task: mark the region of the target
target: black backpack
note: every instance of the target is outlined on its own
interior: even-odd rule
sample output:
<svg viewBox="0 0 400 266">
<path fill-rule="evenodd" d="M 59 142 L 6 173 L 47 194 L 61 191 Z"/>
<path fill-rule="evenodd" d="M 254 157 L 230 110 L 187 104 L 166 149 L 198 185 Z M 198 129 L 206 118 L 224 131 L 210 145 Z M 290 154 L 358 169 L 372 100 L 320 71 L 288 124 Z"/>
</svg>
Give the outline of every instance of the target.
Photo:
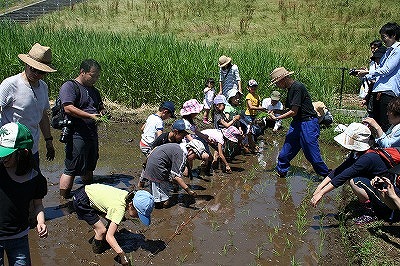
<svg viewBox="0 0 400 266">
<path fill-rule="evenodd" d="M 55 104 L 51 109 L 51 115 L 52 113 L 51 120 L 51 126 L 55 129 L 59 129 L 61 130 L 65 125 L 64 120 L 65 122 L 66 116 L 64 112 L 64 109 L 61 103 L 60 97 L 58 96 L 56 100 Z M 74 89 L 77 96 L 74 103 L 74 107 L 78 105 L 80 100 L 80 90 L 76 81 L 74 80 L 68 80 L 74 83 Z"/>
</svg>

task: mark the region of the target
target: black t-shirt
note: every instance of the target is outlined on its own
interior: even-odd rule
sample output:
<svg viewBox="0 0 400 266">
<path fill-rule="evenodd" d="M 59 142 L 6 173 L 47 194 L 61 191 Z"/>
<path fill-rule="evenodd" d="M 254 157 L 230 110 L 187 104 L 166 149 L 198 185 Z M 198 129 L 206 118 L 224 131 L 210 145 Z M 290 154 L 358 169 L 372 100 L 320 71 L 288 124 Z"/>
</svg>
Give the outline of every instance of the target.
<svg viewBox="0 0 400 266">
<path fill-rule="evenodd" d="M 216 129 L 220 129 L 225 128 L 220 121 L 223 120 L 227 122 L 226 119 L 227 121 L 225 114 L 223 113 L 215 112 L 214 117 L 214 128 Z"/>
<path fill-rule="evenodd" d="M 0 213 L 0 236 L 13 236 L 27 229 L 29 225 L 28 219 L 29 215 L 29 205 L 31 200 L 36 199 L 42 199 L 47 193 L 47 182 L 44 176 L 39 173 L 31 179 L 22 183 L 18 183 L 10 178 L 4 166 L 0 165 L 0 200 L 1 204 Z"/>
<path fill-rule="evenodd" d="M 299 107 L 297 115 L 293 117 L 293 121 L 303 121 L 313 117 L 317 117 L 317 114 L 313 107 L 311 98 L 305 86 L 301 82 L 295 81 L 291 86 L 288 91 L 285 107 L 291 109 L 293 105 Z"/>
<path fill-rule="evenodd" d="M 169 139 L 168 138 L 169 132 L 164 132 L 166 133 L 163 133 L 156 138 L 152 144 L 152 149 L 153 149 L 158 146 L 168 143 L 170 143 Z"/>
</svg>

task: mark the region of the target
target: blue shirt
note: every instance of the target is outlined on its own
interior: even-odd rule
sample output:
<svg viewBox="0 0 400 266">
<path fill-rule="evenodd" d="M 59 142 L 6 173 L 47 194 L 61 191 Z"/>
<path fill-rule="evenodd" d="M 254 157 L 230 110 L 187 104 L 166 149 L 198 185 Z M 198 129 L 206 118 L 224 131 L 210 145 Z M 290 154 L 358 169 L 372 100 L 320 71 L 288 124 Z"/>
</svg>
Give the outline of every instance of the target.
<svg viewBox="0 0 400 266">
<path fill-rule="evenodd" d="M 389 47 L 383 57 L 382 57 L 378 68 L 372 70 L 365 76 L 369 80 L 376 79 L 372 92 L 376 92 L 391 91 L 396 95 L 394 96 L 399 96 L 400 92 L 400 42 L 396 42 L 390 47 Z"/>
</svg>

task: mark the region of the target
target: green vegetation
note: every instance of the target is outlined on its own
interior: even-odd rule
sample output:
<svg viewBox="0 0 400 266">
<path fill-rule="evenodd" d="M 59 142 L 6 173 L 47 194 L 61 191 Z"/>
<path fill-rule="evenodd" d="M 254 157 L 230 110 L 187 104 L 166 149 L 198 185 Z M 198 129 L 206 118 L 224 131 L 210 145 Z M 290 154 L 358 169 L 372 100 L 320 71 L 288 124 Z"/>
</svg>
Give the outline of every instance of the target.
<svg viewBox="0 0 400 266">
<path fill-rule="evenodd" d="M 59 71 L 47 77 L 53 99 L 63 81 L 76 75 L 79 62 L 88 57 L 96 58 L 103 66 L 103 73 L 98 85 L 104 95 L 111 100 L 130 106 L 137 107 L 144 103 L 156 104 L 165 99 L 170 99 L 179 104 L 192 97 L 201 98 L 204 80 L 209 77 L 218 78 L 217 59 L 222 54 L 230 55 L 239 66 L 243 83 L 252 78 L 260 82 L 260 96 L 267 96 L 273 88 L 269 86 L 269 73 L 276 67 L 282 65 L 296 72 L 296 77 L 308 86 L 314 99 L 322 100 L 329 106 L 338 106 L 337 95 L 340 91 L 342 70 L 357 65 L 366 65 L 369 54 L 368 43 L 378 37 L 378 28 L 387 21 L 398 19 L 398 12 L 392 12 L 397 4 L 387 0 L 383 2 L 365 1 L 347 1 L 333 2 L 320 0 L 276 1 L 267 2 L 259 0 L 246 1 L 198 0 L 132 1 L 112 0 L 104 1 L 92 0 L 48 15 L 27 26 L 1 25 L 2 50 L 0 57 L 3 71 L 0 78 L 4 78 L 19 71 L 22 67 L 15 55 L 28 50 L 35 41 L 52 47 L 55 57 L 54 64 Z M 344 92 L 355 92 L 358 80 L 345 74 Z M 369 24 L 363 18 L 374 13 Z"/>
</svg>

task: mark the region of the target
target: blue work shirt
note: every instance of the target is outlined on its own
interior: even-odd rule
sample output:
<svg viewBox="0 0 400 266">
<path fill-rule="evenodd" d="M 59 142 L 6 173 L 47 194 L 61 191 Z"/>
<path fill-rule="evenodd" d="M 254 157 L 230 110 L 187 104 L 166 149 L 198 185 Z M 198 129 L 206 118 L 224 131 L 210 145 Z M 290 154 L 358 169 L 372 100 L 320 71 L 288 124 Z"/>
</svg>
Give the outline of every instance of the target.
<svg viewBox="0 0 400 266">
<path fill-rule="evenodd" d="M 399 96 L 400 92 L 400 42 L 395 42 L 392 46 L 388 48 L 386 52 L 380 61 L 379 67 L 374 70 L 370 70 L 369 74 L 366 75 L 366 79 L 371 80 L 376 79 L 372 92 L 377 92 L 392 91 L 395 96 Z"/>
</svg>

